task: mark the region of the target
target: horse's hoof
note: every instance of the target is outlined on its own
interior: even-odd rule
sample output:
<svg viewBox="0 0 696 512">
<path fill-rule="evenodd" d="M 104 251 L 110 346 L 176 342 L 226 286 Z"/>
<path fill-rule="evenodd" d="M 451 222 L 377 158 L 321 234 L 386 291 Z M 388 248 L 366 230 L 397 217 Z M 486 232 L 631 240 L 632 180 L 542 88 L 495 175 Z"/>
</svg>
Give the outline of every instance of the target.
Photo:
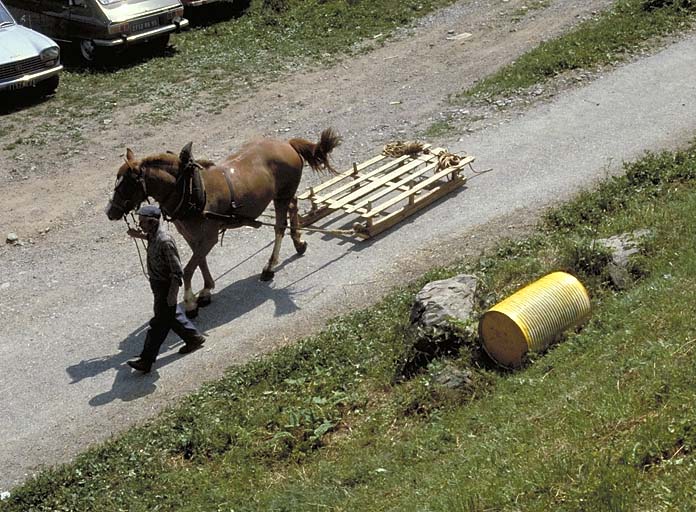
<svg viewBox="0 0 696 512">
<path fill-rule="evenodd" d="M 197 306 L 200 307 L 205 307 L 211 304 L 212 300 L 210 296 L 199 296 L 197 299 Z"/>
<path fill-rule="evenodd" d="M 270 281 L 274 278 L 275 272 L 273 271 L 267 270 L 263 270 L 261 275 L 260 278 L 261 281 Z"/>
<path fill-rule="evenodd" d="M 198 308 L 197 308 L 193 310 L 188 311 L 190 310 L 185 311 L 185 313 L 186 317 L 190 319 L 195 318 L 198 316 Z"/>
<path fill-rule="evenodd" d="M 306 252 L 308 245 L 309 244 L 305 241 L 304 241 L 299 244 L 295 245 L 296 250 L 297 254 L 302 255 Z"/>
</svg>

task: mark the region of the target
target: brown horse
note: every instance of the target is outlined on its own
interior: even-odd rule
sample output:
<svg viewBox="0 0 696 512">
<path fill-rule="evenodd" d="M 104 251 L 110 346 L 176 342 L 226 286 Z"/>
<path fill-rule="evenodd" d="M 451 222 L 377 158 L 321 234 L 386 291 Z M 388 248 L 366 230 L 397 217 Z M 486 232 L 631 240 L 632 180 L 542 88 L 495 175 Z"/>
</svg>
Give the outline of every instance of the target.
<svg viewBox="0 0 696 512">
<path fill-rule="evenodd" d="M 172 219 L 177 229 L 187 242 L 193 253 L 184 270 L 184 299 L 187 315 L 195 316 L 198 306 L 209 305 L 215 284 L 206 260 L 208 253 L 217 242 L 222 230 L 244 226 L 260 226 L 256 220 L 273 199 L 275 212 L 275 241 L 271 255 L 261 274 L 261 280 L 269 280 L 273 278 L 281 244 L 289 217 L 291 237 L 297 253 L 303 254 L 307 247 L 298 230 L 298 211 L 296 194 L 305 161 L 316 173 L 325 170 L 335 172 L 328 159 L 330 153 L 342 140 L 332 129 L 324 129 L 317 144 L 295 137 L 287 142 L 269 139 L 260 139 L 250 142 L 218 164 L 202 160 L 196 163 L 191 153 L 191 143 L 184 147 L 179 156 L 169 153 L 149 156 L 139 160 L 127 148 L 125 163 L 119 169 L 112 199 L 105 212 L 110 220 L 119 220 L 150 197 L 157 201 L 165 215 Z M 184 200 L 180 177 L 195 167 L 204 191 L 204 207 L 181 209 Z M 192 292 L 191 281 L 196 268 L 200 268 L 205 286 L 197 296 Z"/>
</svg>

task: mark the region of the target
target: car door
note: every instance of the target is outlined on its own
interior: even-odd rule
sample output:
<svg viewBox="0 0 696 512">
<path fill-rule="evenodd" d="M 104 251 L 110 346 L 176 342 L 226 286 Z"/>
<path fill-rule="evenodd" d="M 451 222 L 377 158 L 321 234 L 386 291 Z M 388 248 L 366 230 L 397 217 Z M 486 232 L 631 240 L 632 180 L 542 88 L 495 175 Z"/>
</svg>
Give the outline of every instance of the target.
<svg viewBox="0 0 696 512">
<path fill-rule="evenodd" d="M 69 34 L 67 34 L 67 27 L 70 15 L 70 0 L 29 0 L 29 2 L 35 2 L 39 7 L 39 28 L 35 29 L 55 39 L 64 41 L 69 40 Z"/>
</svg>

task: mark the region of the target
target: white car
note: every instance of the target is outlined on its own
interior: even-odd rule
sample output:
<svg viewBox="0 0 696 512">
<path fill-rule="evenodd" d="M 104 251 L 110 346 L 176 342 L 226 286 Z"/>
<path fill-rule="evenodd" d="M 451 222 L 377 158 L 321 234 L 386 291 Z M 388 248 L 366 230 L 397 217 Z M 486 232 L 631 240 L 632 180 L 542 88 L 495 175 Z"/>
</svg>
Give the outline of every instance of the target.
<svg viewBox="0 0 696 512">
<path fill-rule="evenodd" d="M 63 68 L 60 62 L 60 48 L 53 40 L 33 30 L 17 24 L 6 8 L 0 0 L 0 92 L 21 89 L 30 88 L 44 95 L 53 93 L 59 85 L 59 74 Z"/>
</svg>

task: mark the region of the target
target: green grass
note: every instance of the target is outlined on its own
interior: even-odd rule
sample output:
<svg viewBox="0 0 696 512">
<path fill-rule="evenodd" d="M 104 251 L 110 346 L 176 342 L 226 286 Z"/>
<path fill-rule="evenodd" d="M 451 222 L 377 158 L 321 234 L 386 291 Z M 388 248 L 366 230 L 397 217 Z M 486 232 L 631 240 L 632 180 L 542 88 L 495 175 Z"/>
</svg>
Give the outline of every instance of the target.
<svg viewBox="0 0 696 512">
<path fill-rule="evenodd" d="M 688 510 L 695 497 L 696 458 L 692 455 L 696 440 L 696 332 L 691 305 L 696 299 L 696 249 L 693 243 L 693 220 L 696 216 L 696 144 L 676 153 L 649 154 L 597 188 L 548 213 L 537 233 L 525 239 L 505 242 L 479 259 L 432 271 L 417 282 L 394 292 L 377 306 L 333 321 L 323 332 L 246 365 L 230 369 L 221 381 L 210 383 L 148 424 L 79 456 L 74 463 L 40 473 L 0 504 L 0 511 L 97 510 L 375 510 Z M 427 281 L 467 272 L 481 277 L 478 301 L 480 311 L 554 269 L 572 272 L 589 288 L 593 303 L 591 322 L 516 372 L 499 371 L 481 360 L 476 339 L 457 330 L 447 335 L 463 337 L 458 355 L 436 358 L 404 377 L 420 335 L 407 327 L 413 295 Z M 645 227 L 652 231 L 631 269 L 635 283 L 624 292 L 613 289 L 599 254 L 591 249 L 593 239 Z M 435 378 L 446 364 L 471 372 L 472 383 L 464 389 L 452 390 L 438 385 Z"/>
<path fill-rule="evenodd" d="M 571 70 L 582 69 L 592 70 L 622 61 L 655 45 L 655 39 L 673 33 L 688 30 L 693 24 L 696 14 L 696 4 L 690 0 L 618 0 L 611 9 L 590 20 L 584 22 L 567 34 L 555 39 L 541 44 L 495 74 L 483 80 L 472 88 L 457 95 L 454 101 L 472 97 L 489 98 L 517 92 L 545 82 L 558 75 Z"/>
</svg>

